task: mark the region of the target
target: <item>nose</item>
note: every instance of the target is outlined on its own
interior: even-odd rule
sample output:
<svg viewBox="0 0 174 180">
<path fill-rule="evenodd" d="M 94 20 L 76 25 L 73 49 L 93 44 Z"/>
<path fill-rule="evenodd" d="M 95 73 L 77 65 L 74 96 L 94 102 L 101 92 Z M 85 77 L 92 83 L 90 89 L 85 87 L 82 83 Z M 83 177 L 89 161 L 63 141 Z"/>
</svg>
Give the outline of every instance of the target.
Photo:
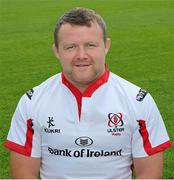
<svg viewBox="0 0 174 180">
<path fill-rule="evenodd" d="M 83 47 L 79 47 L 77 53 L 77 58 L 80 59 L 86 59 L 87 57 L 87 53 L 85 49 L 85 47 L 81 46 Z"/>
</svg>

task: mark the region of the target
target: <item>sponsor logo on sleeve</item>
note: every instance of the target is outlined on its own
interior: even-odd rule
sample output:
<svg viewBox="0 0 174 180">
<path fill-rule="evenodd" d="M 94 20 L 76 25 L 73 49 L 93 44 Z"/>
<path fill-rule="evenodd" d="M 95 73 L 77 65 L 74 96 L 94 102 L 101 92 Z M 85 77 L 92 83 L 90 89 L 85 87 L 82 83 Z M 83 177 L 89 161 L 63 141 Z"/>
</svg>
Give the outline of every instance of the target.
<svg viewBox="0 0 174 180">
<path fill-rule="evenodd" d="M 136 100 L 142 102 L 140 101 L 144 101 L 143 100 L 147 94 L 147 91 L 142 89 L 141 88 L 136 96 Z"/>
<path fill-rule="evenodd" d="M 26 92 L 26 94 L 30 100 L 31 100 L 34 93 L 34 91 L 35 90 L 31 89 L 30 90 Z"/>
</svg>

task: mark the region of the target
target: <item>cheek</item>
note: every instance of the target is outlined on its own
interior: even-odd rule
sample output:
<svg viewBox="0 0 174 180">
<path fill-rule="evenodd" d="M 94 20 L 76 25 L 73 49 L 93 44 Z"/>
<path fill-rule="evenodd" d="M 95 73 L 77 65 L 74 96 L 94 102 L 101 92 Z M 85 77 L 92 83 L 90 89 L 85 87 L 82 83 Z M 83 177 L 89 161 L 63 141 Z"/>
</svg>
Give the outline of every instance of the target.
<svg viewBox="0 0 174 180">
<path fill-rule="evenodd" d="M 60 64 L 61 62 L 62 66 L 66 66 L 70 64 L 71 64 L 72 60 L 72 56 L 69 54 L 62 54 L 60 57 Z"/>
<path fill-rule="evenodd" d="M 94 57 L 94 59 L 97 61 L 95 62 L 102 65 L 103 62 L 105 62 L 105 52 L 101 51 L 94 54 L 95 59 Z"/>
</svg>

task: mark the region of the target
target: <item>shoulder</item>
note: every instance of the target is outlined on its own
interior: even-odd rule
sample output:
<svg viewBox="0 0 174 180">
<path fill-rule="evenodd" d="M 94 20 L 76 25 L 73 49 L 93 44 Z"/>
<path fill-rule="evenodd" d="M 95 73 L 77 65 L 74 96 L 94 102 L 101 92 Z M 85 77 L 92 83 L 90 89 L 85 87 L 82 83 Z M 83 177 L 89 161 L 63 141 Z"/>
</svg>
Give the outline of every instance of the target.
<svg viewBox="0 0 174 180">
<path fill-rule="evenodd" d="M 117 90 L 118 90 L 128 98 L 131 99 L 136 102 L 141 102 L 148 97 L 148 92 L 144 89 L 143 89 L 140 87 L 128 81 L 117 75 L 113 73 L 111 73 L 110 76 L 110 84 L 111 82 L 112 86 L 115 86 Z"/>
<path fill-rule="evenodd" d="M 37 86 L 34 87 L 27 91 L 26 92 L 24 95 L 27 99 L 28 97 L 28 100 L 32 100 L 38 97 L 39 96 L 41 96 L 50 91 L 54 89 L 60 84 L 61 80 L 61 74 L 59 74 L 61 73 L 57 74 L 49 78 Z"/>
<path fill-rule="evenodd" d="M 120 95 L 129 109 L 139 116 L 139 114 L 148 114 L 148 113 L 152 108 L 156 108 L 156 105 L 153 98 L 150 93 L 149 93 L 144 89 L 122 78 L 112 73 L 111 72 L 109 82 L 110 82 L 112 87 L 114 87 L 115 91 L 120 94 Z"/>
<path fill-rule="evenodd" d="M 162 118 L 159 111 L 157 106 L 153 98 L 150 93 L 136 85 L 112 73 L 110 78 L 110 83 L 112 83 L 112 87 L 115 86 L 114 90 L 118 92 L 119 90 L 119 96 L 120 94 L 122 98 L 120 98 L 125 108 L 126 106 L 127 113 L 131 120 L 133 129 L 137 129 L 139 127 L 137 123 L 138 122 L 140 122 L 140 124 L 142 119 L 148 126 L 154 123 L 159 123 L 160 120 L 162 123 Z"/>
<path fill-rule="evenodd" d="M 27 91 L 26 92 L 21 98 L 19 102 L 20 104 L 24 106 L 24 104 L 33 104 L 31 103 L 36 102 L 47 94 L 49 94 L 49 92 L 54 91 L 54 90 L 61 82 L 61 73 L 57 74 L 49 78 L 37 86 L 34 87 Z"/>
</svg>

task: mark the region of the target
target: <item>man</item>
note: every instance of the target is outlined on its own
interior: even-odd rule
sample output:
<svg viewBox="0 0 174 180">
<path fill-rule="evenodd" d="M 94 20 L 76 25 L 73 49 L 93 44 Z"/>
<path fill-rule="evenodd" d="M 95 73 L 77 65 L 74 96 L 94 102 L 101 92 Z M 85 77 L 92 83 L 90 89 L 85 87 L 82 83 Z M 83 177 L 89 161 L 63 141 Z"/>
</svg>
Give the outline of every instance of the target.
<svg viewBox="0 0 174 180">
<path fill-rule="evenodd" d="M 50 78 L 46 81 L 26 93 L 21 99 L 14 114 L 5 146 L 11 150 L 11 168 L 12 178 L 37 178 L 39 174 L 41 178 L 55 178 L 60 179 L 69 178 L 90 179 L 131 178 L 132 174 L 132 164 L 136 173 L 136 178 L 161 178 L 163 166 L 163 151 L 167 148 L 171 146 L 162 118 L 151 96 L 145 91 L 110 72 L 108 68 L 105 64 L 105 57 L 108 52 L 110 45 L 110 40 L 106 35 L 106 28 L 103 19 L 93 11 L 85 8 L 75 8 L 66 13 L 61 17 L 56 26 L 54 35 L 55 41 L 53 48 L 55 55 L 60 61 L 62 68 L 62 72 Z"/>
</svg>

